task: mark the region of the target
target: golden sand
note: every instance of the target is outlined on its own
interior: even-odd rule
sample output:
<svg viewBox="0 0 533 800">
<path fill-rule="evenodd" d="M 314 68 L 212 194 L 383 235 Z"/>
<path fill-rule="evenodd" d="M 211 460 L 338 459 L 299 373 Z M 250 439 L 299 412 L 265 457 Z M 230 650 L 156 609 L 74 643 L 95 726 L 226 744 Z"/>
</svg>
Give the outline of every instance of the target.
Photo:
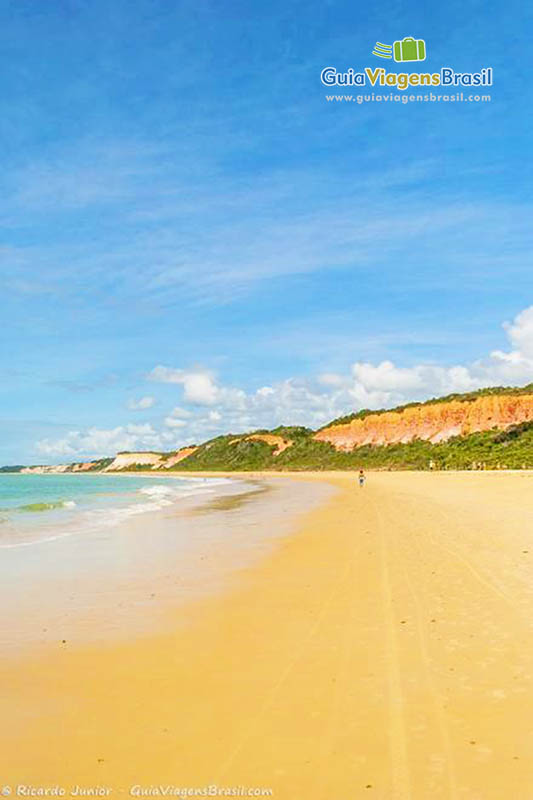
<svg viewBox="0 0 533 800">
<path fill-rule="evenodd" d="M 315 479 L 332 481 L 340 491 L 320 509 L 305 517 L 300 527 L 259 564 L 235 574 L 232 591 L 190 605 L 185 627 L 181 608 L 174 632 L 99 647 L 58 646 L 0 666 L 3 693 L 0 785 L 63 786 L 112 787 L 112 796 L 129 796 L 131 786 L 154 787 L 266 787 L 279 800 L 417 799 L 526 800 L 533 798 L 533 477 L 529 474 L 456 474 L 372 474 L 363 490 L 356 487 L 353 475 L 321 475 Z"/>
</svg>

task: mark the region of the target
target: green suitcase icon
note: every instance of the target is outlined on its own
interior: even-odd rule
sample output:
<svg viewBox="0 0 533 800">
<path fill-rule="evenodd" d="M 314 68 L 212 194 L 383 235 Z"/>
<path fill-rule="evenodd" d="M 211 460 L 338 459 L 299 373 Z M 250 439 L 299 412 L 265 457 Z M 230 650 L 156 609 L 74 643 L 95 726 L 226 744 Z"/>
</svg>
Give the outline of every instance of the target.
<svg viewBox="0 0 533 800">
<path fill-rule="evenodd" d="M 396 41 L 394 43 L 394 60 L 398 62 L 413 61 L 423 61 L 426 57 L 426 49 L 424 40 L 416 40 L 411 37 L 406 37 L 402 40 Z"/>
</svg>

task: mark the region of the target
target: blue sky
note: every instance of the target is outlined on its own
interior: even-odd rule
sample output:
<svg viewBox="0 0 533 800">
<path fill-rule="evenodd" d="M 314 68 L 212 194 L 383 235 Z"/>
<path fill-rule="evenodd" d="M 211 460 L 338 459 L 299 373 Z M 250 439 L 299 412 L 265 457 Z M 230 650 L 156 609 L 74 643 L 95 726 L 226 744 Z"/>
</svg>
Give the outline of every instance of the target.
<svg viewBox="0 0 533 800">
<path fill-rule="evenodd" d="M 50 0 L 46 3 L 0 1 L 3 109 L 0 118 L 3 164 L 0 182 L 2 325 L 0 412 L 0 463 L 53 463 L 138 448 L 168 449 L 223 432 L 288 423 L 319 425 L 336 415 L 363 406 L 376 407 L 491 383 L 523 383 L 533 379 L 531 141 L 531 13 L 518 3 L 455 2 L 406 8 L 390 1 L 365 7 L 351 2 L 207 2 Z M 341 70 L 380 66 L 399 72 L 401 65 L 371 57 L 374 41 L 391 42 L 409 35 L 426 39 L 428 58 L 419 71 L 495 69 L 491 103 L 328 104 L 319 71 L 327 65 Z"/>
</svg>

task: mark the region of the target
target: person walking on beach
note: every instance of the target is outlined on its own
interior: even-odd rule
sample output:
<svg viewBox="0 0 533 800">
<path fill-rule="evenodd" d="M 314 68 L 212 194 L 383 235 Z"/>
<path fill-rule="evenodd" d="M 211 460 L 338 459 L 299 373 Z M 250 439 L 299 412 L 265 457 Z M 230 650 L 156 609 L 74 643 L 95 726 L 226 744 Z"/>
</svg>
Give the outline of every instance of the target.
<svg viewBox="0 0 533 800">
<path fill-rule="evenodd" d="M 360 469 L 358 479 L 359 485 L 362 489 L 365 483 L 366 479 L 363 469 Z"/>
</svg>

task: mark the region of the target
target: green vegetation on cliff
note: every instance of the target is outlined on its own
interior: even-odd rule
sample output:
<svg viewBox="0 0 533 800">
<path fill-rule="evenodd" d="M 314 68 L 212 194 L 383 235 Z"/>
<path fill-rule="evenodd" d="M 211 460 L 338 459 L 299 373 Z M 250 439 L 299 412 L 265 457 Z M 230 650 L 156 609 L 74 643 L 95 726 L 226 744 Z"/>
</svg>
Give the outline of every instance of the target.
<svg viewBox="0 0 533 800">
<path fill-rule="evenodd" d="M 383 469 L 468 469 L 484 467 L 488 469 L 507 468 L 514 469 L 533 468 L 533 422 L 513 426 L 505 431 L 495 430 L 454 437 L 445 442 L 435 444 L 417 439 L 410 442 L 380 446 L 368 445 L 356 448 L 350 452 L 337 451 L 330 443 L 313 440 L 313 432 L 308 430 L 293 439 L 294 444 L 278 455 L 274 455 L 275 446 L 256 440 L 246 440 L 244 435 L 220 436 L 200 446 L 197 451 L 174 467 L 172 471 L 261 470 L 323 470 L 371 468 Z"/>
<path fill-rule="evenodd" d="M 104 469 L 110 465 L 114 459 L 112 458 L 103 458 L 96 461 L 92 462 L 90 468 L 86 471 L 100 471 Z"/>
<path fill-rule="evenodd" d="M 216 438 L 199 446 L 195 452 L 174 466 L 171 471 L 245 470 L 260 470 L 272 468 L 273 457 L 272 453 L 275 448 L 262 441 L 256 440 L 246 440 L 245 436 L 225 435 Z"/>
</svg>

